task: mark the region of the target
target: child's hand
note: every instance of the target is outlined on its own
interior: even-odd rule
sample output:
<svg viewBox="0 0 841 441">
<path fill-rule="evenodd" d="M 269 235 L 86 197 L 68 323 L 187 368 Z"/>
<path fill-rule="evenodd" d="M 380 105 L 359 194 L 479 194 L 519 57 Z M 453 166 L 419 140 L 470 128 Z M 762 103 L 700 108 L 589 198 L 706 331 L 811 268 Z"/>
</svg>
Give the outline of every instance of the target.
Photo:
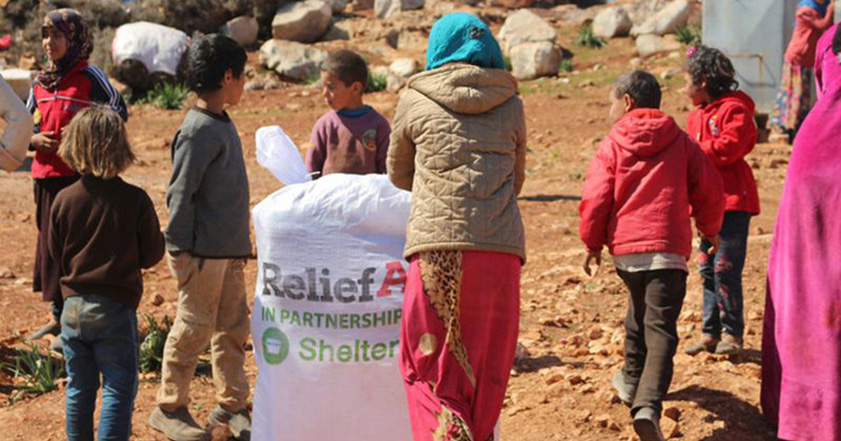
<svg viewBox="0 0 841 441">
<path fill-rule="evenodd" d="M 54 137 L 54 132 L 50 131 L 46 132 L 43 132 L 33 135 L 30 142 L 33 148 L 38 152 L 49 154 L 53 154 L 57 151 L 59 143 Z"/>
<path fill-rule="evenodd" d="M 588 254 L 583 265 L 584 272 L 588 276 L 595 277 L 598 273 L 600 269 L 601 265 L 601 251 L 588 251 Z M 596 271 L 591 271 L 591 263 L 595 260 L 596 267 Z"/>
<path fill-rule="evenodd" d="M 720 247 L 720 235 L 717 235 L 711 238 L 706 236 L 702 235 L 702 239 L 705 240 L 711 244 L 709 248 L 707 249 L 706 254 L 713 256 L 716 254 Z"/>
</svg>

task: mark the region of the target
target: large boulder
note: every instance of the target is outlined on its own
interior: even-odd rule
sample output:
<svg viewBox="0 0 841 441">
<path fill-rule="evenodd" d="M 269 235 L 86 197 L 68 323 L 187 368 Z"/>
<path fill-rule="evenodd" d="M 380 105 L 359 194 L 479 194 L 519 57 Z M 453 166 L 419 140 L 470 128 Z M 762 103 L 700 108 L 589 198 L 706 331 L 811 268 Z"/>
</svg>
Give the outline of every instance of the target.
<svg viewBox="0 0 841 441">
<path fill-rule="evenodd" d="M 343 13 L 347 5 L 348 0 L 322 0 L 330 6 L 332 11 L 334 15 Z"/>
<path fill-rule="evenodd" d="M 601 11 L 595 18 L 592 24 L 592 28 L 595 34 L 604 38 L 611 38 L 627 36 L 634 25 L 627 11 L 620 7 L 609 7 Z"/>
<path fill-rule="evenodd" d="M 662 37 L 654 34 L 644 34 L 636 38 L 636 49 L 638 54 L 642 57 L 648 57 L 663 52 L 669 52 L 682 49 L 680 44 L 675 38 L 668 38 L 673 36 Z"/>
<path fill-rule="evenodd" d="M 340 21 L 334 21 L 327 32 L 322 38 L 322 42 L 323 41 L 349 40 L 351 37 L 351 29 L 347 20 L 342 20 Z"/>
<path fill-rule="evenodd" d="M 559 68 L 562 54 L 560 48 L 552 42 L 543 41 L 541 42 L 531 42 L 518 45 L 512 48 L 510 54 L 511 63 L 513 68 L 513 74 L 517 79 L 524 80 L 534 79 L 540 77 L 557 75 Z"/>
<path fill-rule="evenodd" d="M 243 46 L 250 46 L 256 43 L 258 38 L 259 28 L 258 22 L 255 18 L 246 16 L 240 16 L 228 21 L 225 26 L 223 26 L 221 33 L 230 37 Z"/>
<path fill-rule="evenodd" d="M 273 35 L 275 39 L 280 39 L 308 43 L 318 41 L 326 32 L 330 24 L 332 16 L 331 7 L 325 2 L 318 0 L 306 0 L 306 1 L 287 4 L 280 8 L 272 21 Z"/>
<path fill-rule="evenodd" d="M 307 45 L 296 42 L 273 39 L 264 43 L 261 48 L 259 57 L 260 63 L 284 77 L 302 81 L 310 79 L 319 74 L 322 65 L 328 56 L 326 52 Z"/>
<path fill-rule="evenodd" d="M 390 91 L 397 91 L 405 85 L 409 78 L 420 70 L 420 65 L 415 59 L 407 58 L 399 59 L 391 63 L 388 68 L 387 83 L 387 89 Z"/>
<path fill-rule="evenodd" d="M 537 42 L 550 42 L 554 44 L 557 34 L 556 29 L 536 14 L 526 9 L 522 9 L 508 16 L 505 21 L 499 33 L 498 37 L 506 53 L 510 52 L 513 48 L 524 43 Z"/>
<path fill-rule="evenodd" d="M 685 26 L 691 14 L 692 10 L 690 3 L 686 0 L 675 0 L 652 16 L 640 25 L 632 27 L 631 34 L 635 36 L 648 34 L 663 35 L 675 32 L 678 27 Z"/>
<path fill-rule="evenodd" d="M 402 11 L 424 8 L 425 0 L 374 0 L 374 13 L 377 18 L 389 18 Z"/>
<path fill-rule="evenodd" d="M 32 86 L 33 80 L 37 73 L 37 72 L 25 69 L 13 68 L 0 70 L 0 74 L 22 101 L 26 102 L 29 96 L 30 90 Z"/>
</svg>

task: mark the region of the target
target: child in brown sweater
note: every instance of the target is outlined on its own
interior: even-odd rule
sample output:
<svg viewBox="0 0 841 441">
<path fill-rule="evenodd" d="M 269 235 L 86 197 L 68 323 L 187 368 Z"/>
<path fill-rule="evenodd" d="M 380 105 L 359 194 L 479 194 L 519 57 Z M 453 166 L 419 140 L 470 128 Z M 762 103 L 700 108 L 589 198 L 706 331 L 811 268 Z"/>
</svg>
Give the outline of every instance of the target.
<svg viewBox="0 0 841 441">
<path fill-rule="evenodd" d="M 93 440 L 93 417 L 101 376 L 103 380 L 102 409 L 98 430 L 99 439 L 128 440 L 131 433 L 131 419 L 138 383 L 138 346 L 136 311 L 143 289 L 141 269 L 150 268 L 160 261 L 164 252 L 164 240 L 153 204 L 146 192 L 123 181 L 119 176 L 135 159 L 121 117 L 107 107 L 96 105 L 79 112 L 66 130 L 58 153 L 62 159 L 83 177 L 58 194 L 51 209 L 48 248 L 51 256 L 60 267 L 60 287 L 65 304 L 61 318 L 61 335 L 68 377 L 66 400 L 66 434 L 68 440 Z"/>
</svg>

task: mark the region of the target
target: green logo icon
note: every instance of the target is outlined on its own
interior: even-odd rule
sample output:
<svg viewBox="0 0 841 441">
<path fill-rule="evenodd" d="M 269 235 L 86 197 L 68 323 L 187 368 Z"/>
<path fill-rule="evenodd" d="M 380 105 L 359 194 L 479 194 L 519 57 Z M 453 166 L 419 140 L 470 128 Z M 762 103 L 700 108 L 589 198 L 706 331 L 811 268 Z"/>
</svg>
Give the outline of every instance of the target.
<svg viewBox="0 0 841 441">
<path fill-rule="evenodd" d="M 267 363 L 271 365 L 277 365 L 283 362 L 288 355 L 289 349 L 289 341 L 287 337 L 280 329 L 273 327 L 269 327 L 264 332 L 262 336 L 262 345 L 264 358 Z"/>
</svg>

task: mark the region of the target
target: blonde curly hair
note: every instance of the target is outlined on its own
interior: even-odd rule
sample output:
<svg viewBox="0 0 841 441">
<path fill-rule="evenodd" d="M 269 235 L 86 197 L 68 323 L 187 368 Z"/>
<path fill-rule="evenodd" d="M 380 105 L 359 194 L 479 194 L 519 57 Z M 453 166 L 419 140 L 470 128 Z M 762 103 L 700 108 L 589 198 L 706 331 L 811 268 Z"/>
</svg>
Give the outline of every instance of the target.
<svg viewBox="0 0 841 441">
<path fill-rule="evenodd" d="M 63 135 L 58 154 L 68 165 L 82 175 L 91 175 L 105 179 L 115 178 L 135 162 L 136 158 L 129 143 L 126 129 L 122 119 L 118 114 L 106 106 L 96 104 L 82 110 L 76 114 Z"/>
</svg>

